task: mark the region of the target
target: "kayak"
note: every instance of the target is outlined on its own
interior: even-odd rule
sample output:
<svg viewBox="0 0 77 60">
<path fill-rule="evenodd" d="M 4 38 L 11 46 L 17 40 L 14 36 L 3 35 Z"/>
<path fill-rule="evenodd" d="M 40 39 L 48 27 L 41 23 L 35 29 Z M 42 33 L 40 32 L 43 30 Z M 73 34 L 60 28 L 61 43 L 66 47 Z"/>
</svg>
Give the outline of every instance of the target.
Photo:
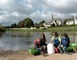
<svg viewBox="0 0 77 60">
<path fill-rule="evenodd" d="M 40 54 L 40 51 L 39 51 L 33 47 L 34 48 L 31 48 L 28 50 L 31 54 L 36 55 Z"/>
<path fill-rule="evenodd" d="M 73 47 L 76 51 L 77 49 L 77 43 L 70 43 L 69 47 L 65 50 L 69 52 L 73 51 Z"/>
</svg>

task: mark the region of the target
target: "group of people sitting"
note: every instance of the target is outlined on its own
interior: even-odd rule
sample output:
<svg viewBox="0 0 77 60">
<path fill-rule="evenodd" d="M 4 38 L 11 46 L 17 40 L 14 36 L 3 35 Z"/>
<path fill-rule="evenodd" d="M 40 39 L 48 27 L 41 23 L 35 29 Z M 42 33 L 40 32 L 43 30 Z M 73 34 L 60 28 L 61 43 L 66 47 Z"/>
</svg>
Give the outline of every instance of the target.
<svg viewBox="0 0 77 60">
<path fill-rule="evenodd" d="M 52 43 L 54 47 L 54 49 L 56 53 L 67 53 L 66 49 L 69 47 L 70 41 L 69 37 L 68 37 L 67 33 L 63 33 L 62 38 L 59 36 L 57 32 L 53 32 L 52 35 L 53 35 L 50 41 L 50 43 Z M 47 47 L 46 40 L 47 42 L 45 35 L 46 34 L 41 34 L 40 38 L 35 39 L 34 42 L 34 48 L 40 51 L 40 52 L 45 54 L 46 52 L 47 54 Z M 50 47 L 50 49 L 51 49 L 51 48 Z"/>
</svg>

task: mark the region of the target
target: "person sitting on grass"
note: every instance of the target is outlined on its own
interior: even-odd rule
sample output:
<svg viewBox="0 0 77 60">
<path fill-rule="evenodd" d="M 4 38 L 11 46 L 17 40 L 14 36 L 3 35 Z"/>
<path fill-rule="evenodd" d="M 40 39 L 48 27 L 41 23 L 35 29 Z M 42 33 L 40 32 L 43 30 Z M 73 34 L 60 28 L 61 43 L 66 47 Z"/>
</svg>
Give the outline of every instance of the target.
<svg viewBox="0 0 77 60">
<path fill-rule="evenodd" d="M 68 33 L 63 33 L 63 37 L 61 41 L 61 47 L 64 53 L 68 53 L 67 52 L 66 50 L 70 43 L 70 40 L 67 34 Z"/>
<path fill-rule="evenodd" d="M 61 40 L 61 39 L 57 32 L 53 32 L 53 37 L 52 37 L 50 42 L 53 42 L 53 44 L 55 48 L 55 52 L 58 53 L 59 53 L 59 47 Z"/>
<path fill-rule="evenodd" d="M 41 54 L 42 53 L 44 54 L 47 53 L 47 49 L 46 38 L 44 34 L 41 34 L 40 38 L 34 40 L 35 49 L 39 50 Z"/>
</svg>

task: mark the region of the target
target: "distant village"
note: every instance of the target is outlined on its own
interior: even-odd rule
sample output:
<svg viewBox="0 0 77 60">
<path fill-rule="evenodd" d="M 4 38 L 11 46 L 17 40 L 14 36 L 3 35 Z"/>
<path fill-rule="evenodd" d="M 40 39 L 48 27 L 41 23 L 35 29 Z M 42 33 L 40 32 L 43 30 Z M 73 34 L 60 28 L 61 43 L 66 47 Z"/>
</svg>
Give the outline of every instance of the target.
<svg viewBox="0 0 77 60">
<path fill-rule="evenodd" d="M 68 25 L 77 25 L 77 18 L 74 16 L 73 16 L 70 18 L 64 20 L 64 21 L 60 19 L 62 18 L 54 18 L 52 13 L 52 20 L 51 18 L 49 22 L 46 22 L 43 24 L 45 28 L 52 27 L 50 26 L 55 26 Z"/>
</svg>

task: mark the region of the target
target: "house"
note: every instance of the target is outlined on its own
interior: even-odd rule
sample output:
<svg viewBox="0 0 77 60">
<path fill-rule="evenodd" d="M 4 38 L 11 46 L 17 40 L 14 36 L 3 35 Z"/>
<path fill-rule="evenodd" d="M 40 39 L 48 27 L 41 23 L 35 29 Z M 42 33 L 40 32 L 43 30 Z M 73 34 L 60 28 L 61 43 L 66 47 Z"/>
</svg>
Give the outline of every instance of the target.
<svg viewBox="0 0 77 60">
<path fill-rule="evenodd" d="M 71 18 L 67 20 L 69 21 L 66 22 L 66 25 L 77 25 L 77 18 L 76 17 L 72 17 L 72 20 Z"/>
<path fill-rule="evenodd" d="M 54 23 L 54 26 L 58 26 L 62 24 L 62 20 L 59 18 L 55 18 L 57 19 L 51 19 L 50 21 L 43 24 L 45 28 L 47 28 L 53 25 Z"/>
<path fill-rule="evenodd" d="M 52 13 L 52 17 L 49 22 L 47 22 L 43 24 L 45 28 L 47 28 L 53 26 L 58 26 L 62 24 L 62 20 L 59 18 L 54 18 Z"/>
<path fill-rule="evenodd" d="M 72 20 L 70 21 L 69 19 L 66 23 L 66 25 L 73 25 L 74 23 L 74 21 Z"/>
<path fill-rule="evenodd" d="M 47 22 L 43 24 L 45 28 L 47 28 L 51 26 L 51 23 L 49 22 Z"/>
<path fill-rule="evenodd" d="M 74 19 L 74 24 L 77 25 L 77 18 L 75 16 Z"/>
<path fill-rule="evenodd" d="M 55 18 L 57 19 L 52 19 L 52 23 L 56 25 L 54 26 L 58 26 L 62 24 L 62 20 L 59 18 Z"/>
</svg>

